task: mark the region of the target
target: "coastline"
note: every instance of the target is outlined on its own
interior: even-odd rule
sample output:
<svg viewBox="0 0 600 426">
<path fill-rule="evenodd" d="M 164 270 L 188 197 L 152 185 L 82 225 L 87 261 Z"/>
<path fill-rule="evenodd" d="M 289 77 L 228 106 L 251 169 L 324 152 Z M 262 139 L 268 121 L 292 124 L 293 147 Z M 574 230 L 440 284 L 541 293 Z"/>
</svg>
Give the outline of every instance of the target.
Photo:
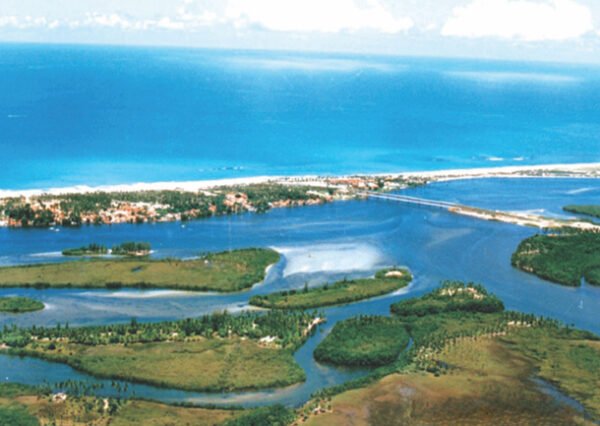
<svg viewBox="0 0 600 426">
<path fill-rule="evenodd" d="M 412 171 L 392 173 L 382 173 L 343 175 L 309 175 L 287 176 L 261 176 L 190 181 L 174 181 L 142 182 L 97 186 L 79 185 L 68 187 L 57 187 L 34 189 L 0 189 L 0 199 L 19 197 L 28 197 L 46 195 L 82 194 L 98 192 L 131 192 L 171 190 L 176 191 L 193 192 L 228 186 L 273 183 L 285 185 L 298 185 L 325 186 L 329 185 L 328 180 L 335 179 L 388 177 L 393 178 L 418 178 L 436 182 L 456 180 L 486 178 L 548 178 L 565 177 L 588 178 L 600 178 L 600 161 L 591 163 L 570 163 L 535 165 L 505 166 L 461 169 L 451 169 L 427 171 Z"/>
</svg>

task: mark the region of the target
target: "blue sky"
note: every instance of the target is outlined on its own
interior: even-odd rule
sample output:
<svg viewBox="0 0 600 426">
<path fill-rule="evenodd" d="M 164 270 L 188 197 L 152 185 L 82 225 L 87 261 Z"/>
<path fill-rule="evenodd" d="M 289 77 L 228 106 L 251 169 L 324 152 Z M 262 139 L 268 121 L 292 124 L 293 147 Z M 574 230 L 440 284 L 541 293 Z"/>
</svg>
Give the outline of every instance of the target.
<svg viewBox="0 0 600 426">
<path fill-rule="evenodd" d="M 264 0 L 1 0 L 0 5 L 0 42 L 25 42 L 172 45 L 218 48 L 303 50 L 406 55 L 453 56 L 571 62 L 600 62 L 600 0 Z"/>
</svg>

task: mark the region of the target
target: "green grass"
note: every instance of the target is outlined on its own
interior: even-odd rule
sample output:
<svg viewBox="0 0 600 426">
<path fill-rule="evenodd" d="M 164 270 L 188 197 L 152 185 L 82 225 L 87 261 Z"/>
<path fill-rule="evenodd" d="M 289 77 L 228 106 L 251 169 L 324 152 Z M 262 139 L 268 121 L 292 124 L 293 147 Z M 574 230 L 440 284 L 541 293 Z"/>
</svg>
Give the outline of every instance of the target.
<svg viewBox="0 0 600 426">
<path fill-rule="evenodd" d="M 26 385 L 18 383 L 5 382 L 0 384 L 0 398 L 14 398 L 19 396 L 30 395 L 36 395 L 39 391 L 39 389 L 33 386 Z"/>
<path fill-rule="evenodd" d="M 165 387 L 196 391 L 219 392 L 287 386 L 305 380 L 305 374 L 293 358 L 293 353 L 310 335 L 309 328 L 318 314 L 301 311 L 270 311 L 266 312 L 244 312 L 234 315 L 223 312 L 192 319 L 151 323 L 139 323 L 133 320 L 128 324 L 77 327 L 57 326 L 52 328 L 40 327 L 23 328 L 5 327 L 0 333 L 0 342 L 8 346 L 7 353 L 20 356 L 32 356 L 64 363 L 98 377 L 119 379 Z"/>
<path fill-rule="evenodd" d="M 127 345 L 117 344 L 91 346 L 65 343 L 54 343 L 52 349 L 47 346 L 33 344 L 12 352 L 22 355 L 35 356 L 54 361 L 65 363 L 77 369 L 99 377 L 123 380 L 185 390 L 215 392 L 244 390 L 286 386 L 305 380 L 305 374 L 295 361 L 289 349 L 261 347 L 256 341 L 233 337 L 224 339 L 218 338 L 199 338 L 193 341 L 179 342 L 139 343 Z"/>
<path fill-rule="evenodd" d="M 90 426 L 212 426 L 220 425 L 227 426 L 288 426 L 294 419 L 294 410 L 280 405 L 249 409 L 233 408 L 199 407 L 187 404 L 173 405 L 146 400 L 105 398 L 100 397 L 68 395 L 66 401 L 58 403 L 52 401 L 49 394 L 40 394 L 36 388 L 17 384 L 0 383 L 0 426 L 35 426 L 39 425 Z"/>
<path fill-rule="evenodd" d="M 36 300 L 24 297 L 0 297 L 0 312 L 13 313 L 23 313 L 36 311 L 44 309 L 44 304 Z"/>
<path fill-rule="evenodd" d="M 39 422 L 37 418 L 30 413 L 26 407 L 20 404 L 3 404 L 0 400 L 0 426 L 39 426 Z"/>
<path fill-rule="evenodd" d="M 468 303 L 456 303 L 446 294 L 440 298 L 444 286 L 420 298 L 406 301 L 404 308 L 414 307 L 413 315 L 398 316 L 397 320 L 404 324 L 414 341 L 408 362 L 392 368 L 382 367 L 370 376 L 320 393 L 299 412 L 308 425 L 344 426 L 350 419 L 357 424 L 466 424 L 496 424 L 592 424 L 585 421 L 582 414 L 542 391 L 532 378 L 540 377 L 583 405 L 588 415 L 596 421 L 600 420 L 600 339 L 591 333 L 568 328 L 555 321 L 517 312 L 489 311 L 472 311 Z M 481 286 L 477 286 L 479 295 L 485 291 Z M 316 406 L 321 414 L 313 415 Z M 455 282 L 453 288 L 461 288 Z"/>
<path fill-rule="evenodd" d="M 575 287 L 579 286 L 583 276 L 589 284 L 600 285 L 600 233 L 586 232 L 576 232 L 556 235 L 536 235 L 526 239 L 520 243 L 511 260 L 512 265 L 524 271 L 535 274 L 541 278 L 557 283 Z"/>
<path fill-rule="evenodd" d="M 134 287 L 151 288 L 173 288 L 200 291 L 218 291 L 227 292 L 244 290 L 263 280 L 267 266 L 277 262 L 280 254 L 270 249 L 242 249 L 226 252 L 209 254 L 199 259 L 185 261 L 170 259 L 161 260 L 139 259 L 124 259 L 110 260 L 92 259 L 50 264 L 18 266 L 0 268 L 0 287 L 61 287 L 106 288 Z"/>
<path fill-rule="evenodd" d="M 401 351 L 407 347 L 410 337 L 401 323 L 395 318 L 376 316 L 359 316 L 336 323 L 330 334 L 319 344 L 314 353 L 314 357 L 319 361 L 340 365 L 353 366 L 378 366 L 388 364 L 397 359 Z"/>
<path fill-rule="evenodd" d="M 578 214 L 582 214 L 598 218 L 600 218 L 600 205 L 568 205 L 563 207 L 563 210 L 569 212 Z"/>
<path fill-rule="evenodd" d="M 174 425 L 213 426 L 222 424 L 244 413 L 242 410 L 228 410 L 173 406 L 154 402 L 133 400 L 126 403 L 111 419 L 110 426 L 167 426 Z"/>
<path fill-rule="evenodd" d="M 275 406 L 256 408 L 258 409 L 250 410 L 225 422 L 223 426 L 287 426 L 293 423 L 295 416 L 294 411 L 281 405 L 275 405 Z"/>
<path fill-rule="evenodd" d="M 0 383 L 0 426 L 62 425 L 67 426 L 168 426 L 173 425 L 192 426 L 213 426 L 222 424 L 237 417 L 252 415 L 256 410 L 206 408 L 183 405 L 170 405 L 146 400 L 105 398 L 69 394 L 66 401 L 58 403 L 52 401 L 49 394 L 41 394 L 38 389 L 28 386 L 11 383 Z"/>
<path fill-rule="evenodd" d="M 251 305 L 274 309 L 310 309 L 319 307 L 349 303 L 389 293 L 407 286 L 413 278 L 407 269 L 387 269 L 378 272 L 374 278 L 340 281 L 333 284 L 317 288 L 308 288 L 298 291 L 293 290 L 284 292 L 275 293 L 263 296 L 253 296 L 250 300 Z M 397 272 L 398 276 L 391 276 Z"/>
<path fill-rule="evenodd" d="M 546 328 L 526 328 L 510 334 L 502 340 L 515 350 L 523 354 L 532 360 L 538 372 L 537 375 L 547 381 L 556 385 L 565 393 L 582 403 L 596 419 L 600 419 L 600 391 L 598 387 L 600 383 L 600 342 L 596 336 L 591 336 L 579 333 L 575 330 L 544 327 Z"/>
</svg>

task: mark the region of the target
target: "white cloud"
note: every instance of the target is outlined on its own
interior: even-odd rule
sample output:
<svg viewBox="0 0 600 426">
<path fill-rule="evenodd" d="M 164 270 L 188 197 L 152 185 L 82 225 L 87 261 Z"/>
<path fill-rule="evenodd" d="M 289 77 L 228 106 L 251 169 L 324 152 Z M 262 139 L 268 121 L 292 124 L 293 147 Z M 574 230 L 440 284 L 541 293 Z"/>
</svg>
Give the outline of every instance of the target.
<svg viewBox="0 0 600 426">
<path fill-rule="evenodd" d="M 364 7 L 357 6 L 353 0 L 231 0 L 225 12 L 225 17 L 239 27 L 257 26 L 272 31 L 301 32 L 314 32 L 335 33 L 343 31 L 373 30 L 392 34 L 406 31 L 413 27 L 413 22 L 410 18 L 402 17 L 395 17 L 376 0 L 368 0 Z"/>
<path fill-rule="evenodd" d="M 93 14 L 88 14 L 84 23 L 85 26 L 95 26 L 115 28 L 125 29 L 129 29 L 134 28 L 137 24 L 115 13 L 111 14 L 101 14 L 95 13 Z"/>
<path fill-rule="evenodd" d="M 37 28 L 53 30 L 59 28 L 79 29 L 86 28 L 109 29 L 124 31 L 157 30 L 192 30 L 218 22 L 218 16 L 213 12 L 205 10 L 200 13 L 188 13 L 186 6 L 192 4 L 194 0 L 184 0 L 181 7 L 173 10 L 172 14 L 164 16 L 141 16 L 125 14 L 114 12 L 103 13 L 95 11 L 68 18 L 51 19 L 41 16 L 36 17 L 11 15 L 7 16 L 0 16 L 0 28 L 11 28 L 21 30 Z M 221 22 L 225 21 L 221 17 Z"/>
<path fill-rule="evenodd" d="M 18 25 L 19 21 L 17 17 L 15 16 L 0 16 L 0 28 L 5 27 L 15 27 Z"/>
<path fill-rule="evenodd" d="M 577 38 L 593 30 L 592 17 L 589 8 L 572 0 L 474 0 L 467 5 L 454 8 L 452 15 L 446 22 L 441 31 L 442 35 L 473 38 L 488 37 L 529 41 L 539 41 L 550 40 L 557 41 Z"/>
<path fill-rule="evenodd" d="M 11 16 L 0 16 L 0 27 L 12 27 L 17 29 L 21 29 L 40 28 L 49 26 L 46 18 L 42 17 L 33 17 L 28 15 L 23 17 Z"/>
<path fill-rule="evenodd" d="M 183 22 L 179 21 L 172 20 L 172 19 L 168 17 L 164 17 L 159 20 L 155 22 L 156 27 L 158 28 L 174 30 L 181 30 L 185 29 L 185 25 Z"/>
</svg>

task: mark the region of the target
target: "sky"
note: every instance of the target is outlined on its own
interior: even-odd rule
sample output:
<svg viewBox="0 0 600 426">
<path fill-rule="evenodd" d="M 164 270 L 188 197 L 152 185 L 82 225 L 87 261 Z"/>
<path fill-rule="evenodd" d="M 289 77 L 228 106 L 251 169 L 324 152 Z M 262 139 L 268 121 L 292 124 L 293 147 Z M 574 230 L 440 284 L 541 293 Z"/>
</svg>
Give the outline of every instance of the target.
<svg viewBox="0 0 600 426">
<path fill-rule="evenodd" d="M 72 43 L 142 45 L 171 45 L 210 48 L 290 50 L 421 56 L 450 56 L 562 62 L 585 62 L 600 63 L 600 0 L 0 0 L 0 42 Z"/>
</svg>

